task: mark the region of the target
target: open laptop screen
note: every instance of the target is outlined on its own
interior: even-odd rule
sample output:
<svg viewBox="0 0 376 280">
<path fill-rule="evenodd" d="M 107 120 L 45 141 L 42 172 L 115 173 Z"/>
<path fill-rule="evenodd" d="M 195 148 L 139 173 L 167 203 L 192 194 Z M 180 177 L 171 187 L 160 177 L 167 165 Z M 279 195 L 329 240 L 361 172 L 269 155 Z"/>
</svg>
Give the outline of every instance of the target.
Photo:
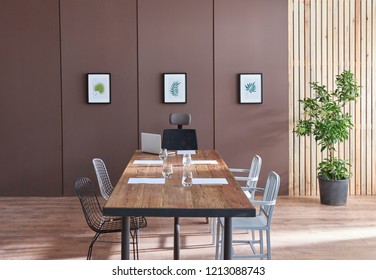
<svg viewBox="0 0 376 280">
<path fill-rule="evenodd" d="M 141 135 L 141 150 L 146 153 L 159 154 L 160 150 L 161 150 L 161 135 L 159 134 L 146 133 L 142 132 Z"/>
</svg>

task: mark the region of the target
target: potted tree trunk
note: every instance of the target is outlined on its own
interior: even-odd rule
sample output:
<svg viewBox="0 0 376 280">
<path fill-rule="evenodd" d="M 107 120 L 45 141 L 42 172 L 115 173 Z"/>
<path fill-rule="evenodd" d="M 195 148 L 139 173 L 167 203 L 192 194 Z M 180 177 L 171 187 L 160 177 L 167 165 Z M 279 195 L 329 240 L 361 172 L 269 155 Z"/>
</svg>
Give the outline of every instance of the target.
<svg viewBox="0 0 376 280">
<path fill-rule="evenodd" d="M 327 157 L 320 162 L 318 168 L 318 175 L 320 194 L 320 200 L 322 204 L 331 205 L 345 205 L 347 202 L 349 177 L 352 175 L 349 169 L 351 165 L 348 160 L 342 159 L 336 156 L 336 145 L 347 140 L 349 136 L 349 131 L 353 128 L 353 124 L 350 114 L 345 112 L 344 107 L 348 102 L 354 102 L 359 95 L 359 88 L 353 74 L 349 71 L 345 71 L 336 76 L 336 87 L 334 91 L 329 91 L 325 85 L 321 85 L 316 82 L 310 82 L 311 89 L 316 93 L 316 96 L 311 98 L 305 98 L 299 101 L 303 106 L 304 113 L 298 122 L 294 131 L 299 136 L 314 136 L 316 142 L 321 148 L 321 152 L 326 152 Z"/>
</svg>

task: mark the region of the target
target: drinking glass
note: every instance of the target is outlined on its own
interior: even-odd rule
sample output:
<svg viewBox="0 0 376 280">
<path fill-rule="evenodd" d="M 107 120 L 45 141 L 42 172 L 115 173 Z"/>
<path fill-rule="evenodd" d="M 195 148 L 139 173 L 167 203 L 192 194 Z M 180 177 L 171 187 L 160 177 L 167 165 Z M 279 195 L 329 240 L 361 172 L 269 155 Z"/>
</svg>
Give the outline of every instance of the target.
<svg viewBox="0 0 376 280">
<path fill-rule="evenodd" d="M 192 171 L 183 171 L 182 181 L 182 185 L 186 187 L 188 187 L 192 186 L 192 179 L 193 179 L 192 175 Z"/>
<path fill-rule="evenodd" d="M 186 166 L 190 166 L 191 164 L 191 155 L 189 154 L 184 154 L 183 157 L 183 165 Z"/>
<path fill-rule="evenodd" d="M 167 149 L 161 149 L 159 154 L 159 158 L 162 160 L 168 159 L 167 158 Z"/>
<path fill-rule="evenodd" d="M 164 178 L 169 178 L 171 177 L 173 173 L 172 164 L 164 163 L 162 169 L 162 174 Z"/>
</svg>

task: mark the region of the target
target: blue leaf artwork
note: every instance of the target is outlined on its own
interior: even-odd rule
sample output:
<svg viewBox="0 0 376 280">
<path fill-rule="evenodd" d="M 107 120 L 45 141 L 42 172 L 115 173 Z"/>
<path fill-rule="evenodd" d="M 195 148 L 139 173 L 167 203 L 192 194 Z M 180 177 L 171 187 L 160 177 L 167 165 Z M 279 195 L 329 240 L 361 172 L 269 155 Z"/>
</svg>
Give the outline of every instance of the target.
<svg viewBox="0 0 376 280">
<path fill-rule="evenodd" d="M 254 82 L 250 83 L 245 84 L 245 89 L 247 93 L 255 93 L 256 91 L 256 83 Z"/>
<path fill-rule="evenodd" d="M 169 90 L 171 94 L 172 95 L 176 97 L 179 95 L 179 87 L 181 83 L 182 82 L 177 81 L 173 81 L 171 85 L 170 90 Z"/>
</svg>

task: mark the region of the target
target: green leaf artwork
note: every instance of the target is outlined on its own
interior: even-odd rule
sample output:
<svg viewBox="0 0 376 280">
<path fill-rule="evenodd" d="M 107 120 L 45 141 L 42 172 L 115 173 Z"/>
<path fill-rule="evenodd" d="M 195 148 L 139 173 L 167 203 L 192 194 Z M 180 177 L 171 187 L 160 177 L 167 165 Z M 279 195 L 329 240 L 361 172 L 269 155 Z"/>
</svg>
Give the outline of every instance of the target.
<svg viewBox="0 0 376 280">
<path fill-rule="evenodd" d="M 105 90 L 105 87 L 103 83 L 98 83 L 94 85 L 94 91 L 96 94 L 100 93 L 98 94 L 103 94 Z"/>
<path fill-rule="evenodd" d="M 175 96 L 176 98 L 179 94 L 179 87 L 181 83 L 182 82 L 177 81 L 173 81 L 175 82 L 172 82 L 171 86 L 169 92 L 170 90 L 171 95 Z"/>
<path fill-rule="evenodd" d="M 250 93 L 252 93 L 256 92 L 256 85 L 254 81 L 253 83 L 249 83 L 245 84 L 245 90 Z"/>
</svg>

